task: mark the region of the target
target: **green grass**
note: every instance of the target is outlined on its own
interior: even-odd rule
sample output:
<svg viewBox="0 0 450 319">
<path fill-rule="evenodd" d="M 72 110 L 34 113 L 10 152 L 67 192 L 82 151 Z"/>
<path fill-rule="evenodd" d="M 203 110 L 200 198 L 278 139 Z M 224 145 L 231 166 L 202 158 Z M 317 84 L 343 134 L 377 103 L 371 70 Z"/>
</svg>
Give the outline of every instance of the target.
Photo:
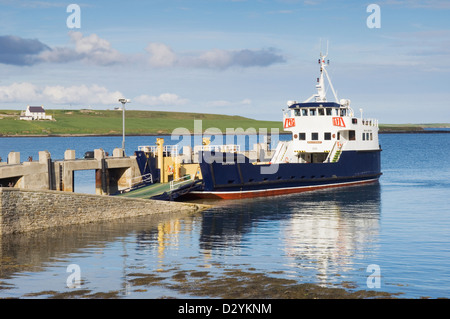
<svg viewBox="0 0 450 319">
<path fill-rule="evenodd" d="M 425 128 L 450 128 L 450 124 L 448 123 L 443 123 L 423 124 L 413 124 L 409 123 L 409 124 L 379 124 L 380 132 L 420 132 L 424 131 Z"/>
<path fill-rule="evenodd" d="M 48 109 L 46 115 L 52 115 L 57 121 L 27 121 L 19 120 L 20 110 L 0 110 L 0 136 L 65 135 L 122 135 L 122 112 L 111 110 L 62 110 Z M 269 132 L 273 128 L 283 132 L 282 121 L 281 117 L 275 121 L 261 121 L 239 116 L 179 112 L 145 111 L 127 110 L 126 115 L 126 135 L 156 135 L 171 134 L 175 128 L 184 128 L 194 134 L 194 120 L 201 120 L 201 131 L 212 128 L 218 128 L 224 135 L 227 128 L 234 129 L 240 128 L 246 130 L 253 128 L 257 132 L 265 128 Z M 448 123 L 438 123 L 436 124 L 380 124 L 380 132 L 401 132 L 410 131 L 419 132 L 426 128 L 450 127 Z"/>
<path fill-rule="evenodd" d="M 20 111 L 2 110 L 0 114 L 0 134 L 4 136 L 47 135 L 118 135 L 122 135 L 122 112 L 110 110 L 47 110 L 47 115 L 52 115 L 56 121 L 27 121 L 19 120 Z M 245 130 L 253 128 L 257 131 L 264 128 L 269 129 L 276 128 L 282 131 L 282 121 L 260 121 L 238 116 L 233 116 L 209 114 L 151 111 L 138 111 L 128 110 L 126 114 L 125 131 L 127 135 L 171 134 L 175 128 L 185 128 L 192 133 L 194 132 L 194 120 L 202 120 L 201 127 L 203 131 L 210 128 L 216 128 L 225 134 L 227 128 L 241 128 Z"/>
</svg>

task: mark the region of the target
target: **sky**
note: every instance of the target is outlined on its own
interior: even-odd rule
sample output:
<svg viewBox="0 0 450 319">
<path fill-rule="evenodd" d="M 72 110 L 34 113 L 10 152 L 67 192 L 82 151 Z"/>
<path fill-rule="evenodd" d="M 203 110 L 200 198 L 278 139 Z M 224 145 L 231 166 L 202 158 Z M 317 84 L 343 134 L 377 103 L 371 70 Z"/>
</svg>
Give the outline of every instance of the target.
<svg viewBox="0 0 450 319">
<path fill-rule="evenodd" d="M 131 99 L 126 109 L 224 114 L 242 116 L 260 120 L 282 120 L 282 111 L 290 100 L 303 101 L 316 92 L 315 86 L 319 71 L 318 60 L 320 52 L 325 53 L 328 46 L 328 71 L 339 99 L 349 99 L 357 116 L 362 108 L 364 117 L 378 119 L 380 123 L 450 123 L 450 0 L 391 0 L 375 1 L 329 0 L 149 0 L 72 2 L 54 1 L 0 0 L 0 109 L 25 109 L 27 105 L 42 105 L 47 109 L 112 109 L 120 106 L 119 98 Z M 328 100 L 335 100 L 328 88 Z"/>
</svg>

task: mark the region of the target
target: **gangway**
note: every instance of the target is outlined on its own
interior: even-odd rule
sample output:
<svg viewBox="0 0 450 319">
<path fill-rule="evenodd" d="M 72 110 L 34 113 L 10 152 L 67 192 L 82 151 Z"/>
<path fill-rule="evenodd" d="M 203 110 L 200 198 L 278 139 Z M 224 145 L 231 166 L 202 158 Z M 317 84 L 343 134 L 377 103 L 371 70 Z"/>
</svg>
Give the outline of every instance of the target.
<svg viewBox="0 0 450 319">
<path fill-rule="evenodd" d="M 202 186 L 202 180 L 198 180 L 192 179 L 190 175 L 187 175 L 177 180 L 166 183 L 156 183 L 145 186 L 125 192 L 116 194 L 115 196 L 149 199 L 166 200 L 172 200 L 188 193 L 191 191 L 200 189 Z"/>
</svg>

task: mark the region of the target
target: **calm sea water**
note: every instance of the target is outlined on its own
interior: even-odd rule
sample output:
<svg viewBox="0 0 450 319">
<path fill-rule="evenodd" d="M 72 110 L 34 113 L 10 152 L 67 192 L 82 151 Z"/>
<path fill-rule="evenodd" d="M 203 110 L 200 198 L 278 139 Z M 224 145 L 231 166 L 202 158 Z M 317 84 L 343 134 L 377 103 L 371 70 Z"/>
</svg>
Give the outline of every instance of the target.
<svg viewBox="0 0 450 319">
<path fill-rule="evenodd" d="M 122 298 L 191 297 L 162 284 L 148 289 L 137 289 L 129 284 L 132 273 L 165 274 L 169 282 L 172 275 L 178 271 L 206 270 L 211 275 L 223 273 L 224 269 L 240 269 L 265 273 L 271 276 L 334 287 L 351 282 L 353 290 L 368 289 L 368 276 L 381 275 L 370 279 L 371 289 L 401 294 L 404 298 L 436 297 L 450 297 L 450 162 L 448 158 L 450 147 L 450 134 L 381 134 L 383 176 L 378 184 L 256 199 L 216 202 L 214 208 L 192 216 L 156 216 L 48 230 L 35 233 L 3 237 L 1 243 L 0 297 L 35 298 L 47 298 L 44 292 L 67 292 L 76 289 L 88 289 L 93 293 L 114 291 Z M 56 138 L 0 138 L 0 156 L 5 160 L 9 151 L 20 150 L 22 161 L 31 156 L 37 160 L 39 150 L 49 150 L 54 158 L 62 158 L 65 149 L 75 149 L 78 157 L 95 148 L 102 148 L 112 153 L 113 148 L 121 146 L 121 137 Z M 76 191 L 93 192 L 94 172 L 76 174 Z M 78 265 L 81 273 L 81 288 L 67 288 L 68 265 Z M 127 154 L 132 154 L 138 145 L 153 145 L 157 137 L 127 137 Z"/>
</svg>

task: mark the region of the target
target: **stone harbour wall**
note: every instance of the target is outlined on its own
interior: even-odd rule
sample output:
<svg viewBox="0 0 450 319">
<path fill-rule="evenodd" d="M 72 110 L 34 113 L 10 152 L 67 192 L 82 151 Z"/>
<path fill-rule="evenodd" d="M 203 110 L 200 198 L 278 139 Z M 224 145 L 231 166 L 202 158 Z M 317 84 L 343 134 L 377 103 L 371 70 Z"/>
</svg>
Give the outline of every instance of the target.
<svg viewBox="0 0 450 319">
<path fill-rule="evenodd" d="M 58 191 L 28 190 L 13 188 L 0 188 L 0 235 L 24 232 L 52 227 L 79 224 L 153 214 L 167 214 L 172 212 L 181 213 L 195 213 L 208 208 L 210 206 L 188 203 L 163 201 L 99 195 L 83 194 Z"/>
</svg>

